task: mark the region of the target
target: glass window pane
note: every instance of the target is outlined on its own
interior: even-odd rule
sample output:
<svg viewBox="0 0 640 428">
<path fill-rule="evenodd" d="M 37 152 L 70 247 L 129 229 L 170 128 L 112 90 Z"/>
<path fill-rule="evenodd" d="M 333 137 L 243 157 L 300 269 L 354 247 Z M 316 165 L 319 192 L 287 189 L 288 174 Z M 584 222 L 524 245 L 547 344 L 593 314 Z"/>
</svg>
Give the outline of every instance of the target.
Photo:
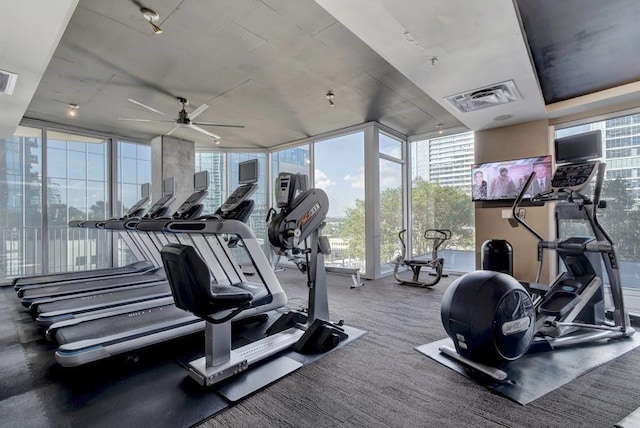
<svg viewBox="0 0 640 428">
<path fill-rule="evenodd" d="M 333 252 L 325 258 L 328 266 L 355 267 L 365 271 L 365 235 L 364 222 L 365 218 L 364 167 L 364 132 L 359 132 L 314 143 L 315 167 L 314 177 L 315 187 L 322 188 L 327 194 L 329 198 L 329 210 L 327 218 L 327 225 L 323 231 L 323 235 L 327 236 Z"/>
<path fill-rule="evenodd" d="M 87 178 L 90 180 L 94 180 L 105 181 L 106 159 L 104 155 L 98 154 L 88 154 L 88 163 L 89 165 Z"/>
<path fill-rule="evenodd" d="M 310 170 L 309 147 L 308 145 L 298 147 L 290 148 L 280 151 L 272 153 L 272 175 L 271 179 L 274 183 L 280 172 L 286 172 L 310 176 Z"/>
<path fill-rule="evenodd" d="M 98 154 L 104 155 L 105 153 L 106 145 L 101 142 L 102 143 L 96 144 L 87 144 L 87 150 L 89 153 Z"/>
<path fill-rule="evenodd" d="M 136 144 L 137 156 L 136 156 L 138 160 L 152 161 L 151 160 L 151 146 L 149 145 L 140 144 Z"/>
<path fill-rule="evenodd" d="M 122 183 L 136 183 L 138 178 L 137 169 L 137 162 L 135 159 L 127 158 L 121 158 L 120 162 L 122 166 L 121 179 Z"/>
<path fill-rule="evenodd" d="M 600 160 L 606 163 L 605 177 L 601 198 L 607 202 L 607 207 L 598 211 L 598 220 L 616 245 L 621 280 L 624 287 L 632 289 L 640 288 L 640 278 L 637 274 L 640 270 L 640 254 L 637 250 L 640 246 L 640 230 L 637 226 L 640 222 L 640 114 L 632 114 L 555 131 L 555 138 L 578 134 L 601 129 L 602 135 L 602 156 Z M 559 227 L 559 236 L 563 237 L 580 234 L 585 235 L 584 225 L 570 224 L 565 221 Z M 640 307 L 630 307 L 636 299 L 626 299 L 627 309 L 631 311 L 639 311 Z"/>
<path fill-rule="evenodd" d="M 42 175 L 42 130 L 19 126 L 11 139 L 0 138 L 0 199 L 0 282 L 6 282 L 14 277 L 42 273 L 42 217 Z"/>
<path fill-rule="evenodd" d="M 151 162 L 149 161 L 139 159 L 137 162 L 137 183 L 144 184 L 142 183 L 151 182 Z"/>
<path fill-rule="evenodd" d="M 86 152 L 72 151 L 67 152 L 68 160 L 68 168 L 67 173 L 69 178 L 82 180 L 86 179 L 87 167 Z"/>
<path fill-rule="evenodd" d="M 379 134 L 379 153 L 394 157 L 398 159 L 402 159 L 402 142 L 381 132 Z"/>
<path fill-rule="evenodd" d="M 268 209 L 267 205 L 266 176 L 266 153 L 231 153 L 228 155 L 229 181 L 229 193 L 233 192 L 238 185 L 238 164 L 241 162 L 254 159 L 258 159 L 259 178 L 258 179 L 258 188 L 251 198 L 255 201 L 254 209 L 248 223 L 258 239 L 264 242 L 264 249 L 268 255 L 269 248 L 267 236 L 267 229 L 265 221 Z"/>
<path fill-rule="evenodd" d="M 394 259 L 400 252 L 398 238 L 398 234 L 403 228 L 403 216 L 402 167 L 400 163 L 395 162 L 384 159 L 379 159 L 379 172 L 380 212 L 379 216 L 380 228 L 380 257 L 381 273 L 391 272 L 394 266 L 392 263 Z"/>
<path fill-rule="evenodd" d="M 67 175 L 67 154 L 66 149 L 64 150 L 55 149 L 48 147 L 47 150 L 47 171 L 48 177 L 56 177 L 65 178 Z"/>
<path fill-rule="evenodd" d="M 209 182 L 208 196 L 203 202 L 204 207 L 203 212 L 207 214 L 214 213 L 223 203 L 227 196 L 226 181 L 226 157 L 224 153 L 218 152 L 197 152 L 195 162 L 195 172 L 204 171 L 209 171 Z"/>
<path fill-rule="evenodd" d="M 475 235 L 474 204 L 471 200 L 471 184 L 469 178 L 471 167 L 474 162 L 474 146 L 473 133 L 469 132 L 413 142 L 411 151 L 412 155 L 411 165 L 412 169 L 412 199 L 411 214 L 412 240 L 411 244 L 412 252 L 405 257 L 424 257 L 431 259 L 432 241 L 424 240 L 424 233 L 427 228 L 448 229 L 452 231 L 452 238 L 442 245 L 439 256 L 445 258 L 445 269 L 466 272 L 475 270 Z"/>
</svg>

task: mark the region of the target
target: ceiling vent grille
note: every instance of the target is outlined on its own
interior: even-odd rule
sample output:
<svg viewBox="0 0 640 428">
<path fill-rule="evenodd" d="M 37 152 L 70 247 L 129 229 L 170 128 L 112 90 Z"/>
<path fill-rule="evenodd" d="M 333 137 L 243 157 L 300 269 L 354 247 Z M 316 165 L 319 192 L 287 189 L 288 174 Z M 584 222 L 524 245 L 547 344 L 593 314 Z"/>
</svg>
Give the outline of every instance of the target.
<svg viewBox="0 0 640 428">
<path fill-rule="evenodd" d="M 0 92 L 5 94 L 12 95 L 15 87 L 16 82 L 18 75 L 14 73 L 2 70 L 0 70 Z"/>
<path fill-rule="evenodd" d="M 448 101 L 458 110 L 463 113 L 482 109 L 515 101 L 522 100 L 521 96 L 513 80 L 504 82 L 458 94 L 449 96 L 445 98 Z"/>
</svg>

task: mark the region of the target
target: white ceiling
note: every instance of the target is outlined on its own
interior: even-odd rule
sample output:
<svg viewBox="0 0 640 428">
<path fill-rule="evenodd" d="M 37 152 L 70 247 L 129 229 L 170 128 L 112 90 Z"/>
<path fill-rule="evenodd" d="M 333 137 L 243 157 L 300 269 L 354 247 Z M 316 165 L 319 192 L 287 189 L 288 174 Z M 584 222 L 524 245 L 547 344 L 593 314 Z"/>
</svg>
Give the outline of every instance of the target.
<svg viewBox="0 0 640 428">
<path fill-rule="evenodd" d="M 445 129 L 462 126 L 475 130 L 571 114 L 605 105 L 639 100 L 638 84 L 632 83 L 546 106 L 515 7 L 511 1 L 419 0 L 153 0 L 79 0 L 70 20 L 75 1 L 22 0 L 3 12 L 0 37 L 16 42 L 1 44 L 0 68 L 21 73 L 14 96 L 0 95 L 0 105 L 6 113 L 0 123 L 2 136 L 9 136 L 23 117 L 147 140 L 173 130 L 173 123 L 121 121 L 117 118 L 161 119 L 176 118 L 180 107 L 175 97 L 190 99 L 189 112 L 206 103 L 210 106 L 195 120 L 225 124 L 239 124 L 246 128 L 206 127 L 222 137 L 222 146 L 236 148 L 269 147 L 369 121 L 377 121 L 407 135 L 433 132 L 440 123 Z M 468 113 L 459 113 L 443 97 L 513 79 L 523 100 Z M 158 11 L 163 35 L 154 35 L 139 11 L 142 5 Z M 212 145 L 212 139 L 189 129 L 178 129 L 174 136 L 195 141 L 201 147 Z M 128 101 L 129 97 L 165 113 L 167 118 Z M 81 106 L 75 119 L 66 115 L 69 102 Z M 324 94 L 333 91 L 335 106 L 331 107 Z"/>
</svg>

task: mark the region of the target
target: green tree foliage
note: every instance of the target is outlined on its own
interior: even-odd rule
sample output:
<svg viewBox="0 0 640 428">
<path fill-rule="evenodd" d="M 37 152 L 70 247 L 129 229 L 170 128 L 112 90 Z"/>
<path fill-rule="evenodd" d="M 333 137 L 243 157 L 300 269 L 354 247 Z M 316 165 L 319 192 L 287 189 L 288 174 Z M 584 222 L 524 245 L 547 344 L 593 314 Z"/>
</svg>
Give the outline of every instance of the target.
<svg viewBox="0 0 640 428">
<path fill-rule="evenodd" d="M 349 255 L 354 258 L 365 259 L 365 207 L 364 200 L 357 199 L 355 202 L 355 207 L 346 209 L 346 215 L 342 229 L 342 237 L 347 242 Z"/>
<path fill-rule="evenodd" d="M 452 231 L 452 239 L 440 248 L 452 248 L 469 250 L 474 248 L 474 228 L 473 205 L 468 194 L 455 188 L 431 183 L 419 179 L 414 182 L 412 197 L 412 219 L 414 235 L 413 239 L 414 255 L 430 253 L 432 242 L 423 238 L 424 230 L 428 228 L 448 229 Z M 402 196 L 400 188 L 382 190 L 380 197 L 380 208 L 381 260 L 389 262 L 399 253 L 400 245 L 398 234 L 402 226 Z M 347 209 L 341 236 L 347 241 L 350 255 L 361 259 L 365 258 L 365 201 L 357 199 L 353 208 Z"/>
<path fill-rule="evenodd" d="M 631 191 L 627 189 L 623 180 L 618 179 L 606 181 L 603 187 L 601 199 L 606 200 L 607 207 L 598 211 L 598 219 L 612 239 L 617 244 L 619 257 L 623 261 L 637 261 L 639 256 L 638 247 L 640 244 L 640 231 L 638 226 L 640 223 L 640 211 L 634 208 L 634 200 Z"/>
<path fill-rule="evenodd" d="M 412 213 L 413 241 L 414 255 L 429 254 L 432 246 L 432 241 L 424 240 L 424 231 L 429 228 L 440 229 L 450 229 L 453 237 L 443 245 L 440 249 L 451 248 L 463 250 L 472 250 L 474 246 L 474 206 L 468 194 L 456 188 L 427 182 L 419 178 L 413 183 L 412 196 Z"/>
</svg>

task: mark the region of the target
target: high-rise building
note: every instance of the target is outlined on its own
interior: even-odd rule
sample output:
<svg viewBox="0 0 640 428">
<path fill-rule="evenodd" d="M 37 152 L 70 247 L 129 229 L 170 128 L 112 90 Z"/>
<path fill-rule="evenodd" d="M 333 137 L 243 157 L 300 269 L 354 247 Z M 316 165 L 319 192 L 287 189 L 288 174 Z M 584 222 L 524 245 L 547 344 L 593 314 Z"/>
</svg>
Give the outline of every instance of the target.
<svg viewBox="0 0 640 428">
<path fill-rule="evenodd" d="M 470 176 L 471 166 L 474 162 L 474 137 L 472 132 L 445 136 L 422 141 L 418 141 L 413 144 L 412 157 L 412 178 L 415 179 L 419 177 L 432 183 L 458 188 L 466 192 L 470 192 L 471 182 Z"/>
</svg>

